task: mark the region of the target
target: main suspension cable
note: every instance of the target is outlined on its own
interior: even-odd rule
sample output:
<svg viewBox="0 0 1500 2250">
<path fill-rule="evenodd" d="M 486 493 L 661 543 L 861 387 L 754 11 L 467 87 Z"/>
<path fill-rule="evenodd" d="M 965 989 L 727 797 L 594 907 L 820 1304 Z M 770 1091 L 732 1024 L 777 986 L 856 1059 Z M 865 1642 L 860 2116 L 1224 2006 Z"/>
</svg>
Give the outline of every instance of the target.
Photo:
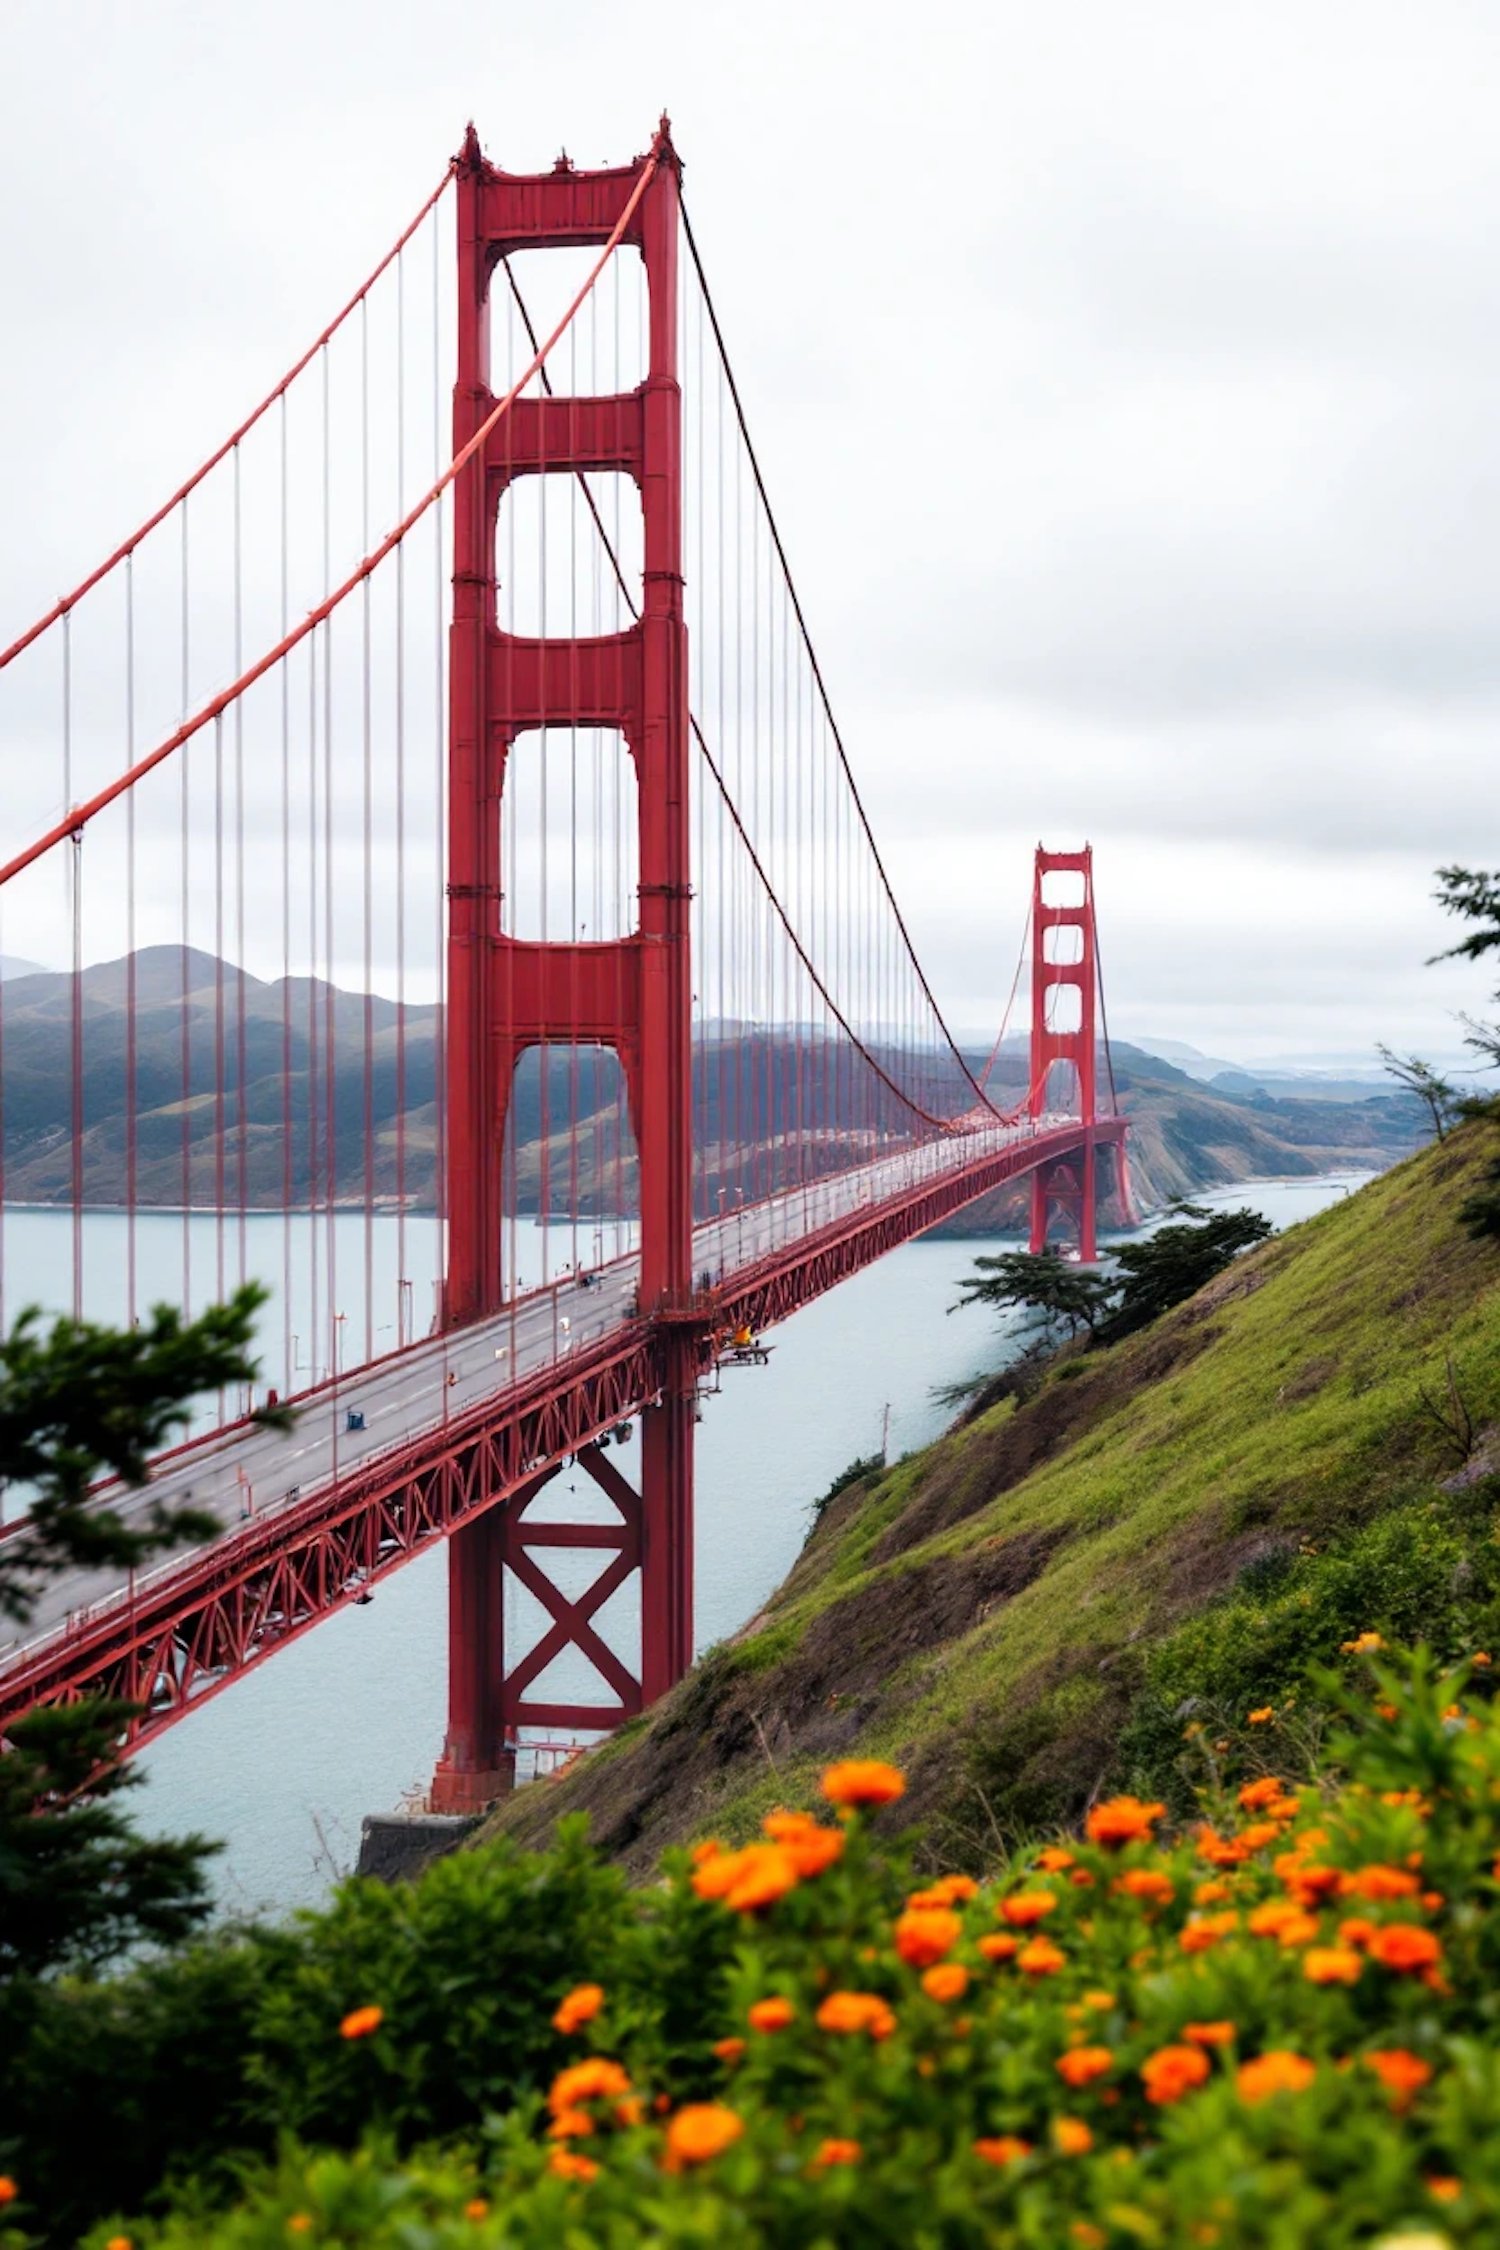
<svg viewBox="0 0 1500 2250">
<path fill-rule="evenodd" d="M 346 304 L 266 396 L 207 459 L 97 567 L 0 654 L 1 671 L 44 632 L 74 608 L 80 600 L 127 558 L 204 480 L 237 447 L 356 310 L 435 207 L 455 173 L 457 158 L 451 159 L 438 184 L 397 239 Z"/>
<path fill-rule="evenodd" d="M 948 1027 L 914 947 L 868 819 L 836 719 L 750 433 L 743 405 L 685 203 L 681 205 L 684 233 L 702 294 L 749 464 L 788 589 L 799 630 L 835 746 L 861 826 L 910 961 L 937 1026 L 961 1072 L 982 1104 L 1000 1116 L 978 1080 L 974 1078 Z"/>
</svg>

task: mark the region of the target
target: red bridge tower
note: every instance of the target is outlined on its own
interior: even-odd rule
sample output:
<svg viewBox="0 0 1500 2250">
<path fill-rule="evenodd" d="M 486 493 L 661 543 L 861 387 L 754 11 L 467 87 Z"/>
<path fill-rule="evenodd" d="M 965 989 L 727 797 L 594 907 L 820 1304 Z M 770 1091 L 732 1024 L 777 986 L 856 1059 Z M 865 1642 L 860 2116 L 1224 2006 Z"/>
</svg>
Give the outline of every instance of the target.
<svg viewBox="0 0 1500 2250">
<path fill-rule="evenodd" d="M 649 297 L 649 361 L 643 384 L 624 396 L 520 398 L 454 485 L 454 602 L 451 632 L 447 1064 L 448 1240 L 445 1322 L 455 1328 L 501 1309 L 502 1151 L 514 1073 L 525 1050 L 552 1041 L 613 1047 L 625 1076 L 639 1156 L 642 1312 L 664 1321 L 666 1377 L 659 1399 L 644 1410 L 641 1493 L 633 1492 L 607 1455 L 586 1447 L 577 1461 L 615 1505 L 618 1523 L 529 1522 L 526 1511 L 552 1470 L 457 1530 L 450 1541 L 449 1725 L 431 1797 L 436 1810 L 471 1811 L 513 1784 L 517 1728 L 608 1729 L 668 1688 L 691 1663 L 694 1350 L 687 1326 L 692 1277 L 687 656 L 681 557 L 680 398 L 677 367 L 679 178 L 664 120 L 655 170 L 621 241 L 640 251 Z M 540 944 L 501 933 L 501 827 L 509 750 L 524 729 L 618 728 L 637 775 L 640 886 L 637 928 L 616 942 Z M 625 632 L 594 638 L 524 638 L 497 629 L 495 546 L 500 496 L 516 477 L 618 471 L 638 485 L 645 529 L 641 615 Z M 452 440 L 460 449 L 490 414 L 487 297 L 500 258 L 529 247 L 603 245 L 621 219 L 644 166 L 509 176 L 485 162 L 472 127 L 457 171 L 458 347 Z M 637 1567 L 642 1579 L 642 1656 L 638 1679 L 601 1640 L 589 1619 Z M 527 1689 L 565 1648 L 584 1654 L 619 1700 L 601 1707 L 530 1700 Z M 541 1640 L 507 1675 L 501 1593 L 507 1569 L 543 1604 L 553 1622 Z M 595 1585 L 572 1600 L 546 1574 L 545 1549 L 613 1551 Z"/>
</svg>

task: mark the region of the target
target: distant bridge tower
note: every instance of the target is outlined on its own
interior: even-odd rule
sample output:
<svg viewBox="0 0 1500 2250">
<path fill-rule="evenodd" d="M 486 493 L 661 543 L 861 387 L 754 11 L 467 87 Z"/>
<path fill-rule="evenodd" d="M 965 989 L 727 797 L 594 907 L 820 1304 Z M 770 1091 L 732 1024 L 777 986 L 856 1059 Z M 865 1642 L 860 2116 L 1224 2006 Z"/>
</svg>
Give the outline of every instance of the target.
<svg viewBox="0 0 1500 2250">
<path fill-rule="evenodd" d="M 1049 852 L 1038 844 L 1035 861 L 1032 915 L 1032 1002 L 1029 1108 L 1034 1120 L 1047 1113 L 1056 1065 L 1072 1066 L 1077 1115 L 1087 1128 L 1096 1122 L 1096 1029 L 1097 958 L 1091 846 L 1076 852 Z M 1087 1133 L 1077 1152 L 1032 1171 L 1030 1250 L 1034 1255 L 1046 1246 L 1054 1212 L 1069 1216 L 1081 1261 L 1096 1261 L 1096 1155 L 1093 1133 Z M 1082 898 L 1067 906 L 1048 902 L 1045 879 L 1054 873 L 1082 876 Z M 1078 931 L 1076 941 L 1059 934 Z"/>
<path fill-rule="evenodd" d="M 620 397 L 521 397 L 455 483 L 449 758 L 448 996 L 446 1050 L 448 1253 L 444 1321 L 455 1328 L 501 1309 L 502 1151 L 514 1072 L 526 1049 L 552 1042 L 614 1048 L 626 1082 L 639 1159 L 641 1312 L 662 1322 L 664 1379 L 658 1399 L 643 1410 L 641 1493 L 633 1493 L 608 1456 L 586 1447 L 577 1461 L 617 1509 L 619 1523 L 530 1521 L 524 1512 L 554 1469 L 458 1529 L 450 1540 L 449 1725 L 431 1797 L 436 1810 L 473 1810 L 513 1784 L 517 1728 L 607 1730 L 665 1691 L 692 1661 L 692 1498 L 695 1359 L 691 1331 L 692 1167 L 688 703 L 681 547 L 681 404 L 677 365 L 679 179 L 664 123 L 656 169 L 623 238 L 641 254 L 649 300 L 649 357 L 644 383 Z M 532 943 L 501 933 L 501 832 L 509 751 L 525 729 L 618 728 L 635 767 L 640 880 L 637 927 L 614 943 Z M 597 638 L 527 638 L 498 630 L 495 549 L 501 493 L 521 475 L 619 472 L 636 482 L 644 516 L 642 613 L 626 631 Z M 453 440 L 459 450 L 492 412 L 488 347 L 490 279 L 502 256 L 531 247 L 604 245 L 622 216 L 646 160 L 612 170 L 507 175 L 485 161 L 472 127 L 457 169 L 458 341 Z M 641 1575 L 642 1659 L 636 1679 L 596 1634 L 589 1619 L 637 1566 Z M 556 1656 L 569 1648 L 585 1656 L 619 1700 L 608 1707 L 533 1699 L 527 1692 Z M 507 1570 L 547 1609 L 550 1628 L 507 1675 L 501 1591 Z M 547 1573 L 552 1552 L 610 1549 L 614 1557 L 587 1592 L 570 1599 Z"/>
</svg>

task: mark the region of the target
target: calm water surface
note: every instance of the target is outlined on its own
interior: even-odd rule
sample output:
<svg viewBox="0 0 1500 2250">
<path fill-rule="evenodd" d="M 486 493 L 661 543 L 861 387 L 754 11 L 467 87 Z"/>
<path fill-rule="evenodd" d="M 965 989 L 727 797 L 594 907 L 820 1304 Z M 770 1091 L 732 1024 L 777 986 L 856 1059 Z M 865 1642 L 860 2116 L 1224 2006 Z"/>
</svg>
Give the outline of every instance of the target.
<svg viewBox="0 0 1500 2250">
<path fill-rule="evenodd" d="M 361 1816 L 426 1785 L 444 1732 L 447 1548 L 436 1549 L 381 1584 L 368 1607 L 345 1609 L 204 1706 L 142 1754 L 132 1812 L 142 1829 L 169 1834 L 195 1830 L 226 1841 L 216 1880 L 226 1910 L 276 1909 L 315 1900 L 357 1857 Z M 705 1400 L 697 1454 L 696 1624 L 700 1651 L 751 1618 L 792 1565 L 807 1529 L 810 1503 L 852 1459 L 878 1451 L 888 1411 L 891 1458 L 929 1442 L 950 1418 L 932 1390 L 1004 1361 L 1009 1330 L 981 1308 L 946 1318 L 973 1255 L 1018 1246 L 1012 1237 L 910 1243 L 811 1306 L 768 1339 L 776 1346 L 766 1369 L 725 1371 L 721 1395 Z M 7 1214 L 7 1273 L 17 1303 L 25 1292 L 21 1245 L 37 1260 L 33 1293 L 48 1299 L 71 1260 L 67 1214 Z M 1368 1176 L 1342 1173 L 1307 1181 L 1257 1183 L 1205 1196 L 1204 1202 L 1252 1205 L 1281 1227 L 1311 1215 Z M 373 1328 L 387 1328 L 375 1348 L 390 1348 L 398 1315 L 394 1220 L 378 1223 Z M 353 1339 L 364 1344 L 363 1246 L 350 1235 L 340 1288 Z M 105 1216 L 86 1221 L 91 1269 L 119 1272 L 118 1221 Z M 251 1220 L 250 1272 L 261 1249 L 272 1286 L 279 1280 L 283 1233 L 280 1218 Z M 277 1304 L 264 1329 L 269 1365 L 294 1355 Z M 620 1596 L 600 1615 L 607 1637 L 625 1642 L 634 1620 Z M 176 1246 L 182 1221 L 160 1219 Z"/>
</svg>

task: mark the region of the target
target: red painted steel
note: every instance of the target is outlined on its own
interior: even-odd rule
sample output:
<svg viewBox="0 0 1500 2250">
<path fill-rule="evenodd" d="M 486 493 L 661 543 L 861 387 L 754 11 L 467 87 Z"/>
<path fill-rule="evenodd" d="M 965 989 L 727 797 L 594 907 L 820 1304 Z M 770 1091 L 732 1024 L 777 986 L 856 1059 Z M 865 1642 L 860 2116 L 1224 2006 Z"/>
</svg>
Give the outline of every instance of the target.
<svg viewBox="0 0 1500 2250">
<path fill-rule="evenodd" d="M 190 1554 L 163 1564 L 133 1589 L 95 1605 L 69 1627 L 26 1650 L 0 1674 L 0 1733 L 30 1709 L 102 1694 L 142 1704 L 121 1745 L 132 1752 L 443 1537 L 489 1525 L 468 1599 L 479 1623 L 496 1616 L 496 1574 L 539 1548 L 592 1547 L 613 1551 L 617 1584 L 636 1564 L 646 1514 L 598 1444 L 610 1431 L 661 1396 L 673 1349 L 696 1373 L 710 1363 L 718 1342 L 746 1324 L 759 1334 L 976 1197 L 1090 1143 L 1123 1147 L 1124 1119 L 1044 1132 L 801 1237 L 701 1296 L 685 1319 L 634 1322 L 615 1337 L 494 1396 L 467 1414 Z M 528 1523 L 529 1503 L 571 1454 L 615 1502 L 620 1525 Z M 519 1685 L 509 1680 L 521 1724 L 606 1730 L 638 1704 L 620 1693 L 615 1705 L 560 1705 L 526 1695 L 535 1673 L 529 1657 Z M 539 1598 L 584 1654 L 597 1585 L 572 1604 L 554 1588 Z"/>
<path fill-rule="evenodd" d="M 1055 1065 L 1068 1064 L 1074 1073 L 1077 1111 L 1084 1125 L 1094 1125 L 1096 1114 L 1096 1012 L 1097 970 L 1091 846 L 1076 852 L 1049 852 L 1039 845 L 1035 857 L 1032 914 L 1032 1005 L 1029 1108 L 1034 1119 L 1046 1113 Z M 1036 1169 L 1032 1176 L 1030 1250 L 1034 1255 L 1046 1247 L 1053 1211 L 1067 1214 L 1080 1259 L 1087 1264 L 1096 1260 L 1096 1162 L 1093 1136 L 1086 1137 L 1076 1155 Z M 1048 874 L 1080 874 L 1083 896 L 1076 904 L 1049 903 L 1045 895 Z M 1071 929 L 1081 934 L 1077 961 L 1049 958 L 1048 934 Z M 1080 995 L 1078 1024 L 1060 1027 L 1054 1020 L 1058 997 L 1074 990 Z"/>
<path fill-rule="evenodd" d="M 623 1068 L 639 1155 L 642 1307 L 648 1317 L 684 1311 L 691 1301 L 692 1256 L 687 649 L 683 613 L 677 260 L 678 168 L 663 123 L 650 178 L 621 239 L 640 253 L 648 291 L 649 345 L 645 382 L 630 396 L 521 399 L 455 481 L 450 693 L 447 1092 L 449 1243 L 444 1320 L 454 1327 L 500 1309 L 504 1129 L 517 1065 L 532 1046 L 598 1044 L 616 1050 Z M 613 943 L 523 943 L 501 931 L 502 822 L 509 752 L 528 728 L 617 727 L 635 764 L 641 880 L 637 929 Z M 501 494 L 520 475 L 615 470 L 636 482 L 643 510 L 644 572 L 639 614 L 626 632 L 589 639 L 518 637 L 497 626 L 495 538 Z M 524 1691 L 540 1670 L 533 1654 L 506 1677 L 501 1593 L 509 1568 L 553 1616 L 545 1662 L 567 1645 L 581 1650 L 620 1692 L 581 1604 L 566 1602 L 513 1531 L 480 1521 L 455 1533 L 450 1546 L 449 1727 L 432 1794 L 439 1809 L 470 1809 L 512 1784 L 515 1727 L 530 1722 Z M 596 245 L 617 232 L 649 160 L 622 170 L 510 176 L 487 163 L 472 132 L 457 166 L 458 348 L 453 430 L 456 455 L 493 415 L 488 348 L 490 278 L 499 262 L 521 248 Z M 642 1654 L 630 1708 L 663 1692 L 691 1663 L 693 1341 L 672 1324 L 662 1333 L 660 1378 L 644 1414 L 641 1499 L 607 1579 L 642 1572 Z"/>
</svg>

